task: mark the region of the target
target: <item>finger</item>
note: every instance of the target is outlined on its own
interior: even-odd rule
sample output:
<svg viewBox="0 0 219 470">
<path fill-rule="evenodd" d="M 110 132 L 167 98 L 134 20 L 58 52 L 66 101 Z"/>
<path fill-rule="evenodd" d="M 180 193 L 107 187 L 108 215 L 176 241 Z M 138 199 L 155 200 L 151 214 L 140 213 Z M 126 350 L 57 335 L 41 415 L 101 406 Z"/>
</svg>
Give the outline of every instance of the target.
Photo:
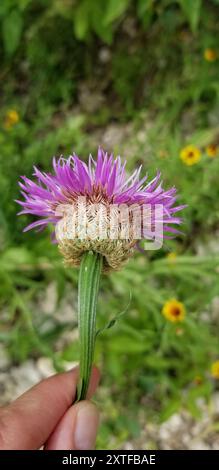
<svg viewBox="0 0 219 470">
<path fill-rule="evenodd" d="M 100 374 L 99 370 L 95 365 L 92 370 L 92 373 L 89 385 L 86 399 L 90 399 L 93 395 L 95 392 L 100 380 Z"/>
<path fill-rule="evenodd" d="M 61 419 L 56 428 L 49 438 L 45 446 L 45 450 L 64 449 L 62 450 L 83 449 L 85 448 L 92 449 L 95 443 L 99 419 L 99 414 L 96 406 L 88 401 L 82 401 L 70 408 Z M 87 398 L 91 398 L 96 389 L 99 382 L 100 376 L 99 370 L 94 366 L 87 394 Z M 75 440 L 73 437 L 76 430 L 76 422 L 79 430 L 79 436 L 77 431 Z M 83 414 L 82 410 L 85 410 L 84 415 L 85 424 L 83 420 Z"/>
<path fill-rule="evenodd" d="M 45 447 L 46 450 L 89 450 L 94 449 L 99 421 L 99 413 L 95 404 L 87 401 L 82 401 L 73 406 L 69 409 L 67 411 L 60 421 L 55 430 L 50 437 Z"/>
<path fill-rule="evenodd" d="M 0 410 L 0 449 L 26 449 L 37 449 L 42 446 L 67 410 L 71 406 L 76 394 L 76 387 L 78 376 L 78 367 L 71 371 L 56 375 L 44 380 L 25 393 L 10 405 Z M 91 379 L 90 392 L 91 394 L 94 390 L 98 380 L 98 373 L 95 368 Z"/>
</svg>

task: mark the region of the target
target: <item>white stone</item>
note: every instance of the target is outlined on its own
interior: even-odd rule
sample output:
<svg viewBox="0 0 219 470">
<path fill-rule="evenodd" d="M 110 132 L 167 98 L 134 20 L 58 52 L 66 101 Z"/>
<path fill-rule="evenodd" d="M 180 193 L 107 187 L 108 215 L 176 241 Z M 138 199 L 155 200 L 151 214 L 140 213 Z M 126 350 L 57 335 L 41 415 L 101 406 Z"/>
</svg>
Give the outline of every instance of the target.
<svg viewBox="0 0 219 470">
<path fill-rule="evenodd" d="M 110 49 L 106 47 L 102 47 L 99 52 L 99 58 L 100 62 L 104 64 L 110 61 L 111 57 L 111 53 Z"/>
<path fill-rule="evenodd" d="M 57 302 L 57 291 L 56 284 L 55 282 L 51 282 L 47 287 L 42 296 L 40 301 L 40 305 L 41 311 L 49 315 L 53 314 L 53 313 L 55 310 Z"/>
<path fill-rule="evenodd" d="M 42 357 L 38 359 L 36 363 L 36 366 L 42 376 L 42 378 L 46 378 L 54 374 L 55 372 L 55 371 L 52 360 L 50 358 L 44 357 Z"/>
<path fill-rule="evenodd" d="M 202 440 L 198 440 L 196 441 L 191 441 L 190 443 L 190 447 L 189 445 L 190 450 L 210 450 L 211 448 L 210 446 L 203 441 Z"/>
<path fill-rule="evenodd" d="M 161 430 L 166 430 L 170 433 L 178 431 L 182 426 L 183 422 L 182 417 L 178 414 L 173 414 L 166 422 L 161 425 Z"/>
<path fill-rule="evenodd" d="M 41 380 L 41 375 L 39 371 L 37 369 L 35 364 L 33 360 L 28 360 L 19 366 L 11 368 L 11 373 L 10 373 L 12 381 L 14 385 L 12 397 L 12 400 L 16 398 L 26 391 L 31 387 Z"/>
<path fill-rule="evenodd" d="M 64 367 L 66 371 L 68 371 L 78 366 L 78 362 L 76 361 L 70 361 L 72 362 L 67 361 L 64 363 Z"/>
<path fill-rule="evenodd" d="M 212 397 L 213 412 L 216 414 L 219 414 L 219 392 L 216 392 Z"/>
</svg>

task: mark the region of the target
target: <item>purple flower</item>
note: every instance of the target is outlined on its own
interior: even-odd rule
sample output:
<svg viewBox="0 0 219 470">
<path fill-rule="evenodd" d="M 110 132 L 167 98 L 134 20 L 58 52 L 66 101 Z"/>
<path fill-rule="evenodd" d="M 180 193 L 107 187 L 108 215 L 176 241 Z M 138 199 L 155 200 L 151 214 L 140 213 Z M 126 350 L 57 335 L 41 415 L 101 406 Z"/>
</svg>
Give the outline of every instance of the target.
<svg viewBox="0 0 219 470">
<path fill-rule="evenodd" d="M 25 176 L 21 177 L 23 181 L 19 183 L 24 200 L 16 200 L 23 208 L 19 214 L 31 214 L 38 217 L 36 221 L 27 226 L 24 231 L 37 227 L 41 229 L 51 223 L 55 226 L 59 221 L 61 216 L 57 209 L 60 205 L 72 206 L 79 196 L 85 196 L 91 205 L 98 202 L 107 205 L 105 206 L 126 204 L 128 207 L 137 204 L 138 206 L 149 205 L 153 208 L 157 205 L 162 206 L 163 212 L 163 227 L 164 235 L 167 239 L 169 234 L 174 234 L 179 233 L 177 229 L 171 225 L 179 225 L 182 221 L 176 214 L 186 206 L 176 206 L 176 189 L 173 187 L 165 192 L 160 181 L 160 173 L 158 173 L 152 181 L 147 182 L 147 175 L 140 179 L 141 167 L 135 170 L 131 176 L 127 177 L 125 170 L 126 162 L 122 163 L 120 157 L 114 158 L 112 154 L 109 156 L 99 147 L 96 161 L 90 156 L 87 165 L 75 155 L 71 156 L 67 159 L 61 157 L 57 160 L 53 158 L 53 166 L 54 174 L 42 172 L 35 167 L 33 175 L 36 179 L 36 183 Z M 93 245 L 91 246 L 86 245 L 86 249 L 93 249 Z M 97 251 L 101 251 L 98 246 Z"/>
</svg>

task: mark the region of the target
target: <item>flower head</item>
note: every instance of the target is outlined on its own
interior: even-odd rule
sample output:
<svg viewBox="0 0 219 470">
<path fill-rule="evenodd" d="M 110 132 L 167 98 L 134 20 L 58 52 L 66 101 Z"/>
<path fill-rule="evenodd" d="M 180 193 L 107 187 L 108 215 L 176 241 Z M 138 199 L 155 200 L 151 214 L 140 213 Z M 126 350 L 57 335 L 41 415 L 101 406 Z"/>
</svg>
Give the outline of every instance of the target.
<svg viewBox="0 0 219 470">
<path fill-rule="evenodd" d="M 6 130 L 10 130 L 13 126 L 19 122 L 19 115 L 17 111 L 13 109 L 10 109 L 6 114 L 6 116 L 4 120 L 4 127 Z"/>
<path fill-rule="evenodd" d="M 211 373 L 212 377 L 216 378 L 214 379 L 219 379 L 219 360 L 218 360 L 214 362 L 213 362 L 211 366 Z"/>
<path fill-rule="evenodd" d="M 179 300 L 173 299 L 171 299 L 165 303 L 162 310 L 162 313 L 165 318 L 171 322 L 175 323 L 183 321 L 186 313 L 185 308 L 182 302 L 177 301 Z"/>
<path fill-rule="evenodd" d="M 217 57 L 217 51 L 214 50 L 216 49 L 210 48 L 206 48 L 204 51 L 204 57 L 206 61 L 211 62 L 212 62 L 216 61 Z"/>
<path fill-rule="evenodd" d="M 175 206 L 176 196 L 176 191 L 174 187 L 165 191 L 162 186 L 159 172 L 152 181 L 146 183 L 147 176 L 140 178 L 141 167 L 135 170 L 131 176 L 127 177 L 125 170 L 126 162 L 122 163 L 120 157 L 114 159 L 113 155 L 109 155 L 99 148 L 96 161 L 90 156 L 87 164 L 74 155 L 66 159 L 62 157 L 53 159 L 53 174 L 42 172 L 35 166 L 33 175 L 36 179 L 36 183 L 25 176 L 21 177 L 23 181 L 19 183 L 24 200 L 18 202 L 23 208 L 20 214 L 32 214 L 39 219 L 26 227 L 25 231 L 37 227 L 42 229 L 50 223 L 56 228 L 55 235 L 64 258 L 69 265 L 78 265 L 84 252 L 91 250 L 101 253 L 104 257 L 106 267 L 116 269 L 129 258 L 137 242 L 135 230 L 137 223 L 133 223 L 127 237 L 121 236 L 123 228 L 123 221 L 119 220 L 117 235 L 110 236 L 112 213 L 115 220 L 118 215 L 118 207 L 124 207 L 133 210 L 132 214 L 128 212 L 128 222 L 134 222 L 138 208 L 142 209 L 145 204 L 152 207 L 151 216 L 152 226 L 155 222 L 154 215 L 156 205 L 162 206 L 163 212 L 163 228 L 164 236 L 168 237 L 167 232 L 172 236 L 179 232 L 173 225 L 180 225 L 181 219 L 175 214 L 185 206 Z M 83 215 L 78 217 L 73 239 L 69 235 L 68 229 L 75 217 L 76 211 L 76 205 L 81 198 L 86 199 L 86 210 L 88 215 L 86 220 L 89 236 L 83 236 L 82 223 Z M 97 228 L 94 222 L 97 215 L 96 208 L 97 204 L 101 205 L 102 214 L 101 223 L 105 228 L 105 237 L 96 236 Z M 142 227 L 148 217 L 144 216 L 139 223 L 141 230 L 141 238 L 150 238 L 150 233 Z M 90 227 L 94 227 L 93 232 Z"/>
<path fill-rule="evenodd" d="M 183 161 L 186 165 L 191 166 L 199 162 L 201 155 L 200 151 L 196 146 L 192 145 L 188 145 L 181 150 L 180 155 L 181 160 Z"/>
<path fill-rule="evenodd" d="M 218 148 L 216 144 L 210 144 L 212 145 L 208 145 L 206 148 L 206 152 L 209 157 L 212 158 L 216 157 L 218 153 Z"/>
</svg>

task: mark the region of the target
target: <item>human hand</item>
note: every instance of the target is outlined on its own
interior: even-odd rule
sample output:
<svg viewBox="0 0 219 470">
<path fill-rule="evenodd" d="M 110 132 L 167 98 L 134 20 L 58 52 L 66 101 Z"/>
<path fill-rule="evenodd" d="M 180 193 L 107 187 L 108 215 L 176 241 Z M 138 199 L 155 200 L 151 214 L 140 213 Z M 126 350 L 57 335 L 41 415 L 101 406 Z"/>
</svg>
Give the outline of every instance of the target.
<svg viewBox="0 0 219 470">
<path fill-rule="evenodd" d="M 99 414 L 96 406 L 88 400 L 93 394 L 99 382 L 99 374 L 98 369 L 94 367 L 92 373 L 87 400 L 82 401 L 72 405 L 76 395 L 76 390 L 78 375 L 78 367 L 68 372 L 57 374 L 46 379 L 36 385 L 10 404 L 0 409 L 0 450 L 31 450 L 38 449 L 43 446 L 45 450 L 82 450 L 94 448 L 99 420 Z"/>
</svg>

